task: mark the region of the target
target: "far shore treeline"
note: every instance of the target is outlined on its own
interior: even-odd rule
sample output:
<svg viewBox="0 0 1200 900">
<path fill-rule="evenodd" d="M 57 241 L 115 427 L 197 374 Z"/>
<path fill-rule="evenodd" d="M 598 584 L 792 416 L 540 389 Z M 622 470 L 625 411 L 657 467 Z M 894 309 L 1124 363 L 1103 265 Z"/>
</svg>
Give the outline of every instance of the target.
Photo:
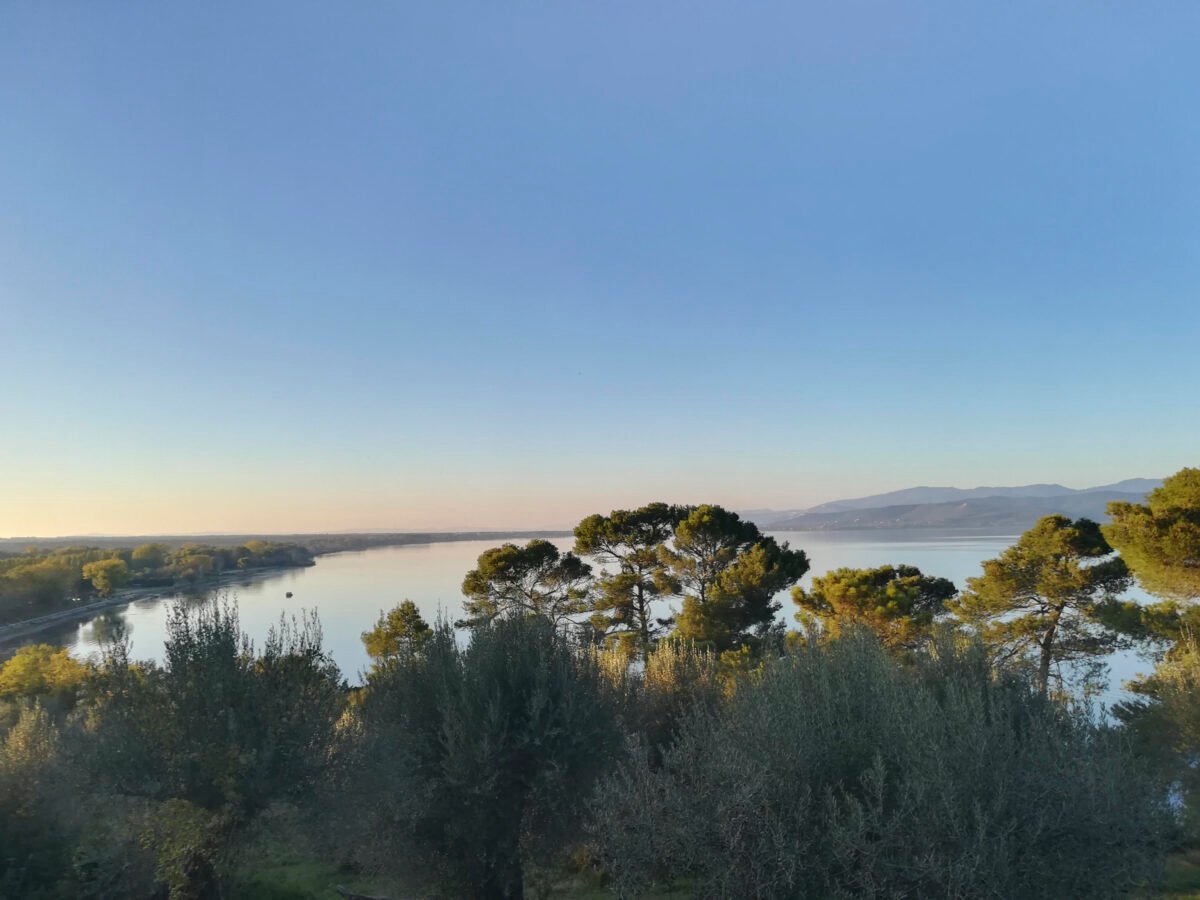
<svg viewBox="0 0 1200 900">
<path fill-rule="evenodd" d="M 120 638 L 89 663 L 47 644 L 23 648 L 0 667 L 0 897 L 62 898 L 381 897 L 535 897 L 889 898 L 1102 898 L 1162 896 L 1167 863 L 1200 847 L 1200 469 L 1183 469 L 1139 503 L 1113 503 L 1109 523 L 1045 516 L 963 586 L 905 564 L 830 571 L 802 589 L 808 556 L 719 506 L 652 505 L 585 518 L 569 552 L 539 538 L 491 547 L 464 576 L 462 619 L 426 623 L 411 600 L 396 604 L 362 634 L 372 664 L 361 687 L 350 687 L 325 649 L 316 616 L 284 619 L 259 648 L 240 630 L 236 605 L 211 601 L 173 605 L 162 663 L 134 660 Z M 1105 715 L 1090 705 L 1106 655 L 1119 648 L 1140 648 L 1158 662 L 1152 675 L 1129 685 L 1132 697 Z M 76 562 L 96 587 L 137 563 L 135 551 Z M 167 548 L 144 571 L 185 565 L 187 550 Z M 785 629 L 776 597 L 789 589 L 800 631 Z M 289 545 L 233 548 L 266 559 Z"/>
<path fill-rule="evenodd" d="M 227 572 L 313 565 L 313 555 L 308 549 L 297 544 L 250 540 L 230 547 L 190 542 L 173 548 L 164 542 L 145 543 L 133 548 L 109 548 L 68 546 L 46 551 L 32 548 L 23 553 L 0 557 L 0 624 L 14 622 L 67 608 L 76 600 L 92 596 L 106 597 L 122 587 L 166 587 L 198 582 Z"/>
<path fill-rule="evenodd" d="M 95 597 L 106 597 L 121 588 L 146 588 L 200 585 L 218 576 L 233 572 L 312 565 L 316 555 L 431 542 L 486 539 L 499 537 L 558 535 L 554 532 L 466 532 L 458 533 L 371 533 L 261 536 L 221 535 L 202 542 L 193 536 L 159 536 L 142 539 L 104 537 L 0 540 L 0 626 L 71 608 L 76 602 Z"/>
</svg>

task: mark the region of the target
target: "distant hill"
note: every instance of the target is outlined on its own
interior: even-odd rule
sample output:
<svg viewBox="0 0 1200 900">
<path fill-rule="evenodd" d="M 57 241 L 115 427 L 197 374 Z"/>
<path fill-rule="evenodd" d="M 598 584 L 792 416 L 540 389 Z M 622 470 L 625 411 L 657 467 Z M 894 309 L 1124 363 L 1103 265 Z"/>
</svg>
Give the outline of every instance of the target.
<svg viewBox="0 0 1200 900">
<path fill-rule="evenodd" d="M 920 486 L 876 495 L 829 502 L 806 509 L 756 509 L 742 511 L 741 515 L 768 530 L 819 530 L 897 528 L 937 528 L 990 529 L 1017 532 L 1027 529 L 1043 515 L 1058 514 L 1104 520 L 1108 503 L 1114 501 L 1143 502 L 1146 494 L 1161 485 L 1161 479 L 1133 478 L 1112 484 L 1080 489 L 1069 488 L 1059 484 L 1035 484 L 1022 486 L 961 488 Z"/>
<path fill-rule="evenodd" d="M 1019 498 L 1052 498 L 1102 492 L 1119 492 L 1143 495 L 1161 484 L 1161 479 L 1134 478 L 1113 484 L 1083 489 L 1072 489 L 1059 484 L 1038 484 L 1010 487 L 977 487 L 968 489 L 949 487 L 917 487 L 863 497 L 829 502 L 798 512 L 807 513 L 827 513 L 860 510 L 877 509 L 890 506 L 947 503 L 982 498 L 1002 497 Z"/>
<path fill-rule="evenodd" d="M 809 511 L 759 524 L 767 530 L 832 530 L 898 528 L 986 528 L 1001 532 L 1017 533 L 1027 529 L 1043 516 L 1054 514 L 1105 520 L 1107 504 L 1115 501 L 1142 502 L 1146 492 L 1121 491 L 1098 488 L 1047 496 L 974 496 L 949 502 L 895 504 L 870 508 L 829 511 Z"/>
</svg>

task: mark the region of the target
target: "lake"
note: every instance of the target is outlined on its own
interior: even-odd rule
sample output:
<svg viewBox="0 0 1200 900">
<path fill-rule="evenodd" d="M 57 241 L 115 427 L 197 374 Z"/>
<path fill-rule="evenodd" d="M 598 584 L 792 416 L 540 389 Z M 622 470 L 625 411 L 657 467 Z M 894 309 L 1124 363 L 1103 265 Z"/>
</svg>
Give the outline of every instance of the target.
<svg viewBox="0 0 1200 900">
<path fill-rule="evenodd" d="M 372 626 L 380 613 L 404 599 L 412 599 L 431 623 L 440 613 L 451 620 L 461 615 L 461 581 L 480 553 L 497 543 L 490 540 L 423 544 L 320 556 L 315 567 L 289 570 L 222 590 L 238 603 L 242 626 L 259 644 L 281 615 L 315 610 L 321 619 L 326 645 L 348 679 L 355 683 L 368 663 L 359 635 Z M 924 573 L 949 578 L 962 589 L 968 578 L 980 574 L 982 561 L 996 556 L 1016 539 L 1016 535 L 968 534 L 961 531 L 905 530 L 804 532 L 774 532 L 775 537 L 807 552 L 812 566 L 809 577 L 841 566 L 866 567 L 903 563 L 918 566 Z M 82 658 L 99 651 L 102 643 L 120 630 L 129 636 L 135 658 L 161 658 L 168 600 L 144 600 L 109 609 L 90 621 L 57 627 L 30 638 L 65 645 Z M 1110 657 L 1113 687 L 1150 665 L 1130 652 Z M 794 608 L 785 593 L 782 614 L 790 624 Z M 570 537 L 553 541 L 563 549 L 572 545 Z M 1119 694 L 1119 689 L 1105 698 L 1110 701 Z"/>
</svg>

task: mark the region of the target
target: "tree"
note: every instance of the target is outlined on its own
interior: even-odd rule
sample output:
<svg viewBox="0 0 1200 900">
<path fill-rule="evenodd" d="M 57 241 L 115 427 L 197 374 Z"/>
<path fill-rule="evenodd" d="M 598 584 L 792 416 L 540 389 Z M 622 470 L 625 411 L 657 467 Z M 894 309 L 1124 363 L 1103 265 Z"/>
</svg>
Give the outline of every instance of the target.
<svg viewBox="0 0 1200 900">
<path fill-rule="evenodd" d="M 162 568 L 166 563 L 171 551 L 167 544 L 159 543 L 148 543 L 139 546 L 132 551 L 131 558 L 135 568 L 141 570 L 152 570 Z"/>
<path fill-rule="evenodd" d="M 386 613 L 381 612 L 374 628 L 362 634 L 362 641 L 367 652 L 377 667 L 391 664 L 400 658 L 418 653 L 433 631 L 423 618 L 415 603 L 407 599 Z"/>
<path fill-rule="evenodd" d="M 543 616 L 498 616 L 475 627 L 468 648 L 462 649 L 446 624 L 437 625 L 423 652 L 370 674 L 361 708 L 364 739 L 363 764 L 340 795 L 357 836 L 352 842 L 353 854 L 372 854 L 383 866 L 414 853 L 424 857 L 427 871 L 441 868 L 455 889 L 452 896 L 472 896 L 485 900 L 519 900 L 523 895 L 523 856 L 557 851 L 582 811 L 595 776 L 619 746 L 615 701 L 594 654 L 581 652 Z"/>
<path fill-rule="evenodd" d="M 522 547 L 509 543 L 486 551 L 478 557 L 476 568 L 466 574 L 461 590 L 468 599 L 463 603 L 467 618 L 457 624 L 472 627 L 499 617 L 540 616 L 547 618 L 557 627 L 590 610 L 588 597 L 591 581 L 591 567 L 572 552 L 560 553 L 559 549 L 546 540 L 534 539 Z"/>
<path fill-rule="evenodd" d="M 196 581 L 213 573 L 215 566 L 214 559 L 210 554 L 199 552 L 190 549 L 186 551 L 181 551 L 173 556 L 171 563 L 171 570 L 177 579 Z"/>
<path fill-rule="evenodd" d="M 1185 468 L 1163 481 L 1162 486 L 1148 494 L 1146 505 L 1121 502 L 1109 504 L 1108 511 L 1111 521 L 1101 529 L 1109 543 L 1119 552 L 1140 584 L 1149 592 L 1165 598 L 1184 601 L 1200 598 L 1200 468 Z"/>
<path fill-rule="evenodd" d="M 1130 685 L 1137 696 L 1116 706 L 1114 712 L 1136 739 L 1140 755 L 1157 763 L 1175 792 L 1184 800 L 1187 826 L 1193 838 L 1200 838 L 1200 643 L 1194 635 L 1186 633 L 1168 655 L 1157 665 L 1153 674 Z"/>
<path fill-rule="evenodd" d="M 72 564 L 60 558 L 50 557 L 28 564 L 22 561 L 0 573 L 0 622 L 17 621 L 23 618 L 39 615 L 61 604 L 85 588 L 81 575 L 80 564 Z"/>
<path fill-rule="evenodd" d="M 1136 698 L 1118 705 L 1116 713 L 1138 739 L 1146 755 L 1159 763 L 1185 801 L 1188 824 L 1193 835 L 1200 835 L 1200 668 L 1200 604 L 1195 603 L 1200 597 L 1200 468 L 1185 468 L 1168 478 L 1148 495 L 1146 504 L 1113 503 L 1107 508 L 1112 521 L 1101 530 L 1126 561 L 1141 586 L 1161 599 L 1160 603 L 1113 602 L 1106 611 L 1108 623 L 1129 635 L 1171 645 L 1150 676 L 1131 680 L 1124 685 Z"/>
<path fill-rule="evenodd" d="M 130 573 L 127 563 L 120 559 L 104 559 L 85 564 L 82 568 L 82 574 L 83 578 L 90 581 L 95 589 L 103 596 L 107 597 L 114 591 L 128 582 Z"/>
<path fill-rule="evenodd" d="M 688 714 L 662 753 L 631 753 L 602 779 L 592 801 L 594 844 L 614 897 L 675 896 L 674 887 L 696 897 L 815 898 L 1128 898 L 1156 876 L 1170 838 L 1171 819 L 1158 784 L 1146 776 L 1123 736 L 1080 708 L 1037 695 L 1024 672 L 994 671 L 981 647 L 950 639 L 905 666 L 861 633 L 833 640 L 800 642 L 790 653 L 765 660 L 758 678 L 742 682 L 726 701 Z"/>
<path fill-rule="evenodd" d="M 665 628 L 665 621 L 652 616 L 652 603 L 664 595 L 677 590 L 658 550 L 671 538 L 674 528 L 687 513 L 687 509 L 657 502 L 632 510 L 615 510 L 606 516 L 596 514 L 583 519 L 575 529 L 575 554 L 593 557 L 602 564 L 617 566 L 617 571 L 604 574 L 598 579 L 594 621 L 600 630 L 634 643 L 643 659 Z"/>
<path fill-rule="evenodd" d="M 675 636 L 725 650 L 740 647 L 751 634 L 763 635 L 770 627 L 781 605 L 772 598 L 798 581 L 807 571 L 809 563 L 803 551 L 790 549 L 786 542 L 780 545 L 771 537 L 763 535 L 753 523 L 742 520 L 737 514 L 711 504 L 696 507 L 677 525 L 671 544 L 662 546 L 659 551 L 662 561 L 684 594 L 682 608 L 676 620 Z"/>
<path fill-rule="evenodd" d="M 876 634 L 884 646 L 892 650 L 912 650 L 928 639 L 936 615 L 944 611 L 946 602 L 957 593 L 954 584 L 947 579 L 923 575 L 917 567 L 902 565 L 867 569 L 839 568 L 815 579 L 808 591 L 798 586 L 792 589 L 793 602 L 800 608 L 795 618 L 803 624 L 819 623 L 826 634 L 837 635 L 849 624 L 855 623 L 867 626 Z"/>
<path fill-rule="evenodd" d="M 1037 685 L 1045 693 L 1053 668 L 1065 662 L 1095 660 L 1122 645 L 1120 635 L 1099 622 L 1105 604 L 1127 589 L 1131 581 L 1124 561 L 1114 556 L 1097 523 L 1083 518 L 1075 521 L 1059 515 L 1044 517 L 997 558 L 983 563 L 984 575 L 968 580 L 969 591 L 950 603 L 951 610 L 965 622 L 978 628 L 984 640 L 998 649 L 1001 660 L 1031 654 L 1037 664 Z"/>
<path fill-rule="evenodd" d="M 98 758 L 102 775 L 122 793 L 159 799 L 179 798 L 206 810 L 225 810 L 237 817 L 254 813 L 278 796 L 301 789 L 321 769 L 341 703 L 341 675 L 323 647 L 320 626 L 314 616 L 297 623 L 283 620 L 270 633 L 260 653 L 241 630 L 236 606 L 211 602 L 196 606 L 181 601 L 169 609 L 163 665 L 132 663 L 125 644 L 111 646 L 96 677 Z"/>
<path fill-rule="evenodd" d="M 62 812 L 65 802 L 63 754 L 59 732 L 47 711 L 37 704 L 22 707 L 18 720 L 6 735 L 0 736 L 0 897 L 48 897 L 73 896 L 62 889 L 63 874 L 70 870 L 73 845 L 77 836 Z"/>
<path fill-rule="evenodd" d="M 169 609 L 163 664 L 132 662 L 125 642 L 107 647 L 104 661 L 88 684 L 87 752 L 81 755 L 90 791 L 110 791 L 115 814 L 136 809 L 137 843 L 154 856 L 158 881 L 165 883 L 170 899 L 225 896 L 219 888 L 239 838 L 265 808 L 279 801 L 305 800 L 330 766 L 337 721 L 343 710 L 344 694 L 340 673 L 322 646 L 321 628 L 315 617 L 279 621 L 258 652 L 240 628 L 235 605 L 210 602 L 198 605 L 180 601 Z M 113 891 L 114 896 L 151 896 L 151 892 Z"/>
<path fill-rule="evenodd" d="M 89 674 L 88 667 L 73 658 L 67 649 L 44 644 L 21 647 L 12 657 L 0 665 L 0 698 L 25 697 L 49 697 L 66 706 L 72 705 L 76 694 Z"/>
</svg>

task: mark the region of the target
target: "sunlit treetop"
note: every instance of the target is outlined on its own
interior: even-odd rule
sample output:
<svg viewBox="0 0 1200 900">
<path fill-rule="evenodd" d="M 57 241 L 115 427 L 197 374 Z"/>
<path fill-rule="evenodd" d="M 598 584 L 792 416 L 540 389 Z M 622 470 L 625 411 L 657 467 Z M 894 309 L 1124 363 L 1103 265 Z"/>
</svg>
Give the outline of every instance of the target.
<svg viewBox="0 0 1200 900">
<path fill-rule="evenodd" d="M 1108 510 L 1111 522 L 1103 527 L 1104 534 L 1125 560 L 1144 589 L 1170 600 L 1192 600 L 1200 598 L 1200 468 L 1185 468 L 1164 481 L 1162 485 L 1148 495 L 1146 504 L 1120 502 L 1110 504 Z"/>
</svg>

